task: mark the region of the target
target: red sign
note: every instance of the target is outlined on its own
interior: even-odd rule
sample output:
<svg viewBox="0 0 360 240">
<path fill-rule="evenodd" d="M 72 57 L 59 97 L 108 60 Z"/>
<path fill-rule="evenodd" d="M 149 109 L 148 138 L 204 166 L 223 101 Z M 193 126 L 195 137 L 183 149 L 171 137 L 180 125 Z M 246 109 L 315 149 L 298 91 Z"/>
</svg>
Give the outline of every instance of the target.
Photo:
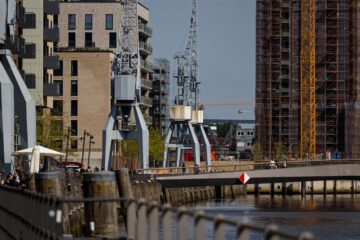
<svg viewBox="0 0 360 240">
<path fill-rule="evenodd" d="M 242 183 L 245 184 L 246 184 L 246 183 L 250 178 L 246 172 L 243 172 L 240 176 L 239 178 Z"/>
</svg>

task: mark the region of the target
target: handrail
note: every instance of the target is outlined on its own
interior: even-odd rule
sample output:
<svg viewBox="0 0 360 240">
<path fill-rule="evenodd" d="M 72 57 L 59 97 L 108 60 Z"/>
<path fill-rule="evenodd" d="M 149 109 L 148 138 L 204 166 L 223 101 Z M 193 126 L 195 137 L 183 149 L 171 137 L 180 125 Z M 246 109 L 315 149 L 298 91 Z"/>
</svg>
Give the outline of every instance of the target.
<svg viewBox="0 0 360 240">
<path fill-rule="evenodd" d="M 246 163 L 233 164 L 217 166 L 205 167 L 207 166 L 198 166 L 199 174 L 204 173 L 229 172 L 244 170 L 248 171 L 264 169 L 279 168 L 288 168 L 297 167 L 325 165 L 344 164 L 360 164 L 360 160 L 356 159 L 344 159 L 340 160 L 307 160 L 275 161 L 273 163 L 270 161 L 266 161 Z M 160 168 L 138 169 L 136 173 L 143 174 L 185 174 L 194 174 L 194 167 L 168 167 L 164 168 Z"/>
</svg>

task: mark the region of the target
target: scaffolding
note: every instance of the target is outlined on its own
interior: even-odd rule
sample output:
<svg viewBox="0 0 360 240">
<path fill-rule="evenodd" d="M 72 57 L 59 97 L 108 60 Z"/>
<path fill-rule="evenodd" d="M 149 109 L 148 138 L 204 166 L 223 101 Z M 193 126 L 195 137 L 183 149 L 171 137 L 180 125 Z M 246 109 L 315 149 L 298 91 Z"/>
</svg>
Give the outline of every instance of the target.
<svg viewBox="0 0 360 240">
<path fill-rule="evenodd" d="M 313 140 L 313 145 L 308 141 L 308 151 L 323 157 L 330 152 L 345 152 L 345 148 L 348 155 L 356 150 L 352 147 L 348 146 L 354 137 L 347 137 L 345 143 L 345 129 L 357 125 L 355 103 L 357 75 L 358 70 L 356 57 L 358 36 L 354 36 L 357 27 L 359 3 L 354 0 L 313 0 L 315 5 L 315 61 L 315 74 L 311 75 L 317 80 L 312 86 L 312 95 L 315 100 L 311 102 L 312 108 L 305 117 L 301 110 L 301 93 L 311 91 L 302 89 L 301 84 L 301 41 L 305 39 L 301 32 L 304 15 L 301 6 L 308 1 L 292 0 L 257 0 L 257 26 L 256 87 L 256 139 L 260 144 L 265 155 L 271 158 L 272 148 L 274 144 L 280 143 L 286 151 L 291 152 L 295 158 L 301 154 L 301 135 Z M 301 134 L 301 125 L 304 127 L 301 117 L 309 119 L 305 133 Z M 360 154 L 360 143 L 356 151 Z M 345 104 L 348 105 L 345 114 Z"/>
</svg>

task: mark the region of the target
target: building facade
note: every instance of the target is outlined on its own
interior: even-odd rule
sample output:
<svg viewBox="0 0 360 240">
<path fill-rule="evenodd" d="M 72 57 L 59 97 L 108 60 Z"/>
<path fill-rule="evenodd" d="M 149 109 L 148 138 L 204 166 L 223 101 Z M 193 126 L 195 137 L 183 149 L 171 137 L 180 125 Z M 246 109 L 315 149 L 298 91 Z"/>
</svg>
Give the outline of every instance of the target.
<svg viewBox="0 0 360 240">
<path fill-rule="evenodd" d="M 83 151 L 88 152 L 91 146 L 91 158 L 101 160 L 102 131 L 111 108 L 112 99 L 111 94 L 111 71 L 114 55 L 119 43 L 119 35 L 122 5 L 120 1 L 109 1 L 87 1 L 59 2 L 59 13 L 58 18 L 60 37 L 56 53 L 60 58 L 60 68 L 55 73 L 54 80 L 61 90 L 61 96 L 55 98 L 53 116 L 63 120 L 63 126 L 64 130 L 70 129 L 70 139 L 68 144 L 66 139 L 63 140 L 63 148 L 69 148 L 73 152 L 71 157 L 76 160 L 83 158 Z M 152 82 L 148 76 L 152 71 L 152 66 L 148 60 L 152 50 L 149 40 L 152 34 L 152 30 L 149 26 L 149 10 L 139 3 L 138 7 L 139 35 L 139 49 L 141 61 L 141 98 L 140 107 L 147 123 L 151 125 L 152 119 L 149 110 L 152 105 L 152 100 L 149 95 L 152 88 Z M 93 143 L 88 143 L 91 135 Z"/>
<path fill-rule="evenodd" d="M 153 106 L 151 110 L 151 114 L 153 119 L 153 126 L 158 129 L 161 134 L 165 135 L 168 128 L 169 123 L 170 105 L 169 92 L 170 94 L 170 65 L 168 60 L 160 58 L 155 60 L 154 66 L 153 68 L 153 72 L 150 76 L 153 83 L 153 89 L 151 93 L 151 96 L 153 100 Z"/>
<path fill-rule="evenodd" d="M 257 0 L 256 27 L 256 139 L 260 144 L 265 155 L 270 157 L 274 143 L 281 144 L 295 154 L 299 153 L 300 133 L 300 71 L 301 17 L 301 1 L 297 0 Z M 329 152 L 338 151 L 345 155 L 349 154 L 346 150 L 345 118 L 346 106 L 349 101 L 353 101 L 354 87 L 358 77 L 356 63 L 356 46 L 359 38 L 353 35 L 356 31 L 358 20 L 359 3 L 355 0 L 333 0 L 323 1 L 317 0 L 315 9 L 316 67 L 316 150 L 318 154 L 324 156 Z"/>
</svg>

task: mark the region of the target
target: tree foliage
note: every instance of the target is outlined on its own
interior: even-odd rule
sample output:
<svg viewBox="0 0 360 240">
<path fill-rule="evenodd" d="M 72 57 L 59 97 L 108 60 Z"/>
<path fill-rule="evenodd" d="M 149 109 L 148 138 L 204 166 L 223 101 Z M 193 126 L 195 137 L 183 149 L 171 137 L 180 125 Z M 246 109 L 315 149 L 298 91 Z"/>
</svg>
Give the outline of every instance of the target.
<svg viewBox="0 0 360 240">
<path fill-rule="evenodd" d="M 149 156 L 154 163 L 156 162 L 154 161 L 159 161 L 163 160 L 163 154 L 165 149 L 165 145 L 164 140 L 160 132 L 155 128 L 151 127 L 149 130 Z"/>
<path fill-rule="evenodd" d="M 38 115 L 37 118 L 37 127 L 36 131 L 37 135 L 37 142 L 42 145 L 49 148 L 60 151 L 62 151 L 62 149 L 64 138 L 65 133 L 64 132 L 63 126 L 63 122 L 62 120 L 48 114 L 44 114 L 42 115 Z"/>
</svg>

